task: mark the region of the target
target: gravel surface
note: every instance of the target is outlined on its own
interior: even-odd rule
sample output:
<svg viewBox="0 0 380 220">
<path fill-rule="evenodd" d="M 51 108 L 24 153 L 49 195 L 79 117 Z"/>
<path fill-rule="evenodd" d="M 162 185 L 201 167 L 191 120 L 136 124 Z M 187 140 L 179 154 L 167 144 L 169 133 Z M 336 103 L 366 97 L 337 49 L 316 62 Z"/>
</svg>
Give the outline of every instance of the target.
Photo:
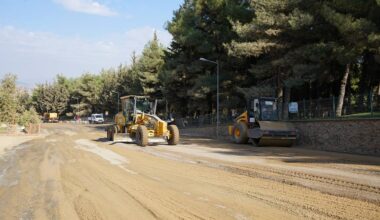
<svg viewBox="0 0 380 220">
<path fill-rule="evenodd" d="M 155 145 L 142 148 L 132 144 L 107 142 L 104 129 L 98 125 L 45 124 L 43 128 L 46 135 L 20 144 L 14 141 L 0 159 L 0 219 L 243 219 L 380 219 L 380 158 L 308 150 L 296 148 L 258 148 L 248 145 L 239 145 L 207 139 L 191 138 L 183 138 L 179 146 Z M 0 143 L 4 143 L 4 137 L 0 137 Z"/>
</svg>

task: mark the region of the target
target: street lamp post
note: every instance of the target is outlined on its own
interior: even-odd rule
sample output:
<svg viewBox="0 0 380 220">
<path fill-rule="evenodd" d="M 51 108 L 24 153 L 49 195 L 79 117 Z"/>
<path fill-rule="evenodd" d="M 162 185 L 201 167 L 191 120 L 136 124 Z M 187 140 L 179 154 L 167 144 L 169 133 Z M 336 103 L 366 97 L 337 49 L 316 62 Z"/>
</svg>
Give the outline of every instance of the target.
<svg viewBox="0 0 380 220">
<path fill-rule="evenodd" d="M 220 104 L 219 97 L 219 75 L 220 69 L 219 64 L 219 60 L 213 61 L 204 58 L 200 58 L 199 60 L 205 62 L 207 62 L 215 64 L 217 68 L 217 106 L 216 113 L 217 111 L 216 133 L 217 138 L 219 138 L 219 127 L 220 123 L 219 106 L 219 102 Z"/>
</svg>

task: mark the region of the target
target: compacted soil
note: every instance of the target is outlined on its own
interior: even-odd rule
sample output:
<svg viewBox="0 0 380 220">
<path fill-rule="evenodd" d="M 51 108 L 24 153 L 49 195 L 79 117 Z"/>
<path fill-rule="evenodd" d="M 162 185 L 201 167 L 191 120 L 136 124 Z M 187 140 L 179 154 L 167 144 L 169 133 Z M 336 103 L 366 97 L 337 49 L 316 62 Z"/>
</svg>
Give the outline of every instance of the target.
<svg viewBox="0 0 380 220">
<path fill-rule="evenodd" d="M 375 157 L 362 156 L 315 151 L 298 148 L 259 148 L 248 145 L 237 145 L 227 142 L 187 137 L 182 137 L 180 144 L 176 146 L 160 145 L 149 146 L 142 148 L 133 144 L 108 142 L 105 138 L 104 127 L 92 125 L 56 124 L 47 124 L 43 126 L 43 135 L 21 143 L 18 137 L 0 137 L 0 147 L 4 148 L 7 139 L 7 147 L 0 156 L 0 219 L 170 219 L 374 219 L 380 219 L 380 159 Z"/>
</svg>

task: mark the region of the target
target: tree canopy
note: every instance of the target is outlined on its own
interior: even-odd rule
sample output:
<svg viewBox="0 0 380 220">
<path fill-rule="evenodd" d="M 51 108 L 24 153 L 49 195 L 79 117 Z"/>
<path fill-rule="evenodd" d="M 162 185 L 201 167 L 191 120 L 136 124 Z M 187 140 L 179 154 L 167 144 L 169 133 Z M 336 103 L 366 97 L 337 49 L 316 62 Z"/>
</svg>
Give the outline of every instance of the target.
<svg viewBox="0 0 380 220">
<path fill-rule="evenodd" d="M 98 74 L 86 73 L 77 78 L 68 78 L 58 74 L 54 82 L 37 85 L 33 91 L 31 102 L 38 112 L 58 112 L 61 116 L 86 115 L 91 113 L 108 111 L 112 114 L 117 112 L 117 100 L 120 96 L 133 94 L 150 96 L 164 99 L 169 110 L 179 117 L 197 114 L 206 114 L 215 112 L 216 88 L 216 65 L 209 62 L 201 62 L 200 57 L 220 63 L 220 87 L 221 109 L 227 110 L 245 107 L 248 96 L 275 96 L 282 102 L 283 118 L 287 119 L 287 102 L 303 99 L 337 96 L 336 116 L 340 116 L 351 103 L 362 103 L 364 107 L 371 94 L 380 94 L 380 2 L 376 0 L 355 1 L 351 0 L 317 1 L 307 0 L 185 0 L 180 7 L 174 11 L 172 19 L 166 23 L 166 29 L 173 37 L 169 47 L 165 49 L 155 34 L 145 46 L 141 54 L 132 53 L 129 64 L 103 70 Z M 3 79 L 1 103 L 8 103 L 13 106 L 14 101 L 12 82 L 13 76 Z M 9 106 L 2 104 L 3 112 Z"/>
</svg>

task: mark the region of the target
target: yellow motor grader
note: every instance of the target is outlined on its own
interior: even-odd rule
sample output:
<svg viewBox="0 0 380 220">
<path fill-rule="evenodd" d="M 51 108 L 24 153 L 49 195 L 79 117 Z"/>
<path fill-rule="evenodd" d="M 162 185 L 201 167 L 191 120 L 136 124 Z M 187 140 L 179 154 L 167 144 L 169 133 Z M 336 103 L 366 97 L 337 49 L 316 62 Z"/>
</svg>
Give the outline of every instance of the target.
<svg viewBox="0 0 380 220">
<path fill-rule="evenodd" d="M 128 96 L 121 97 L 122 112 L 119 112 L 115 117 L 115 123 L 107 128 L 107 137 L 110 141 L 121 142 L 133 142 L 144 147 L 151 143 L 161 143 L 166 142 L 170 145 L 177 145 L 179 141 L 179 131 L 176 125 L 169 125 L 169 122 L 160 119 L 156 114 L 157 104 L 157 100 L 151 101 L 149 97 L 143 96 L 130 95 Z"/>
<path fill-rule="evenodd" d="M 254 98 L 249 101 L 249 109 L 236 118 L 233 126 L 229 126 L 229 133 L 235 143 L 241 144 L 245 144 L 251 141 L 258 146 L 282 146 L 289 147 L 293 145 L 296 140 L 297 133 L 295 128 L 291 123 L 279 121 L 277 103 L 277 99 L 270 97 L 268 98 L 263 97 L 259 98 Z"/>
</svg>

